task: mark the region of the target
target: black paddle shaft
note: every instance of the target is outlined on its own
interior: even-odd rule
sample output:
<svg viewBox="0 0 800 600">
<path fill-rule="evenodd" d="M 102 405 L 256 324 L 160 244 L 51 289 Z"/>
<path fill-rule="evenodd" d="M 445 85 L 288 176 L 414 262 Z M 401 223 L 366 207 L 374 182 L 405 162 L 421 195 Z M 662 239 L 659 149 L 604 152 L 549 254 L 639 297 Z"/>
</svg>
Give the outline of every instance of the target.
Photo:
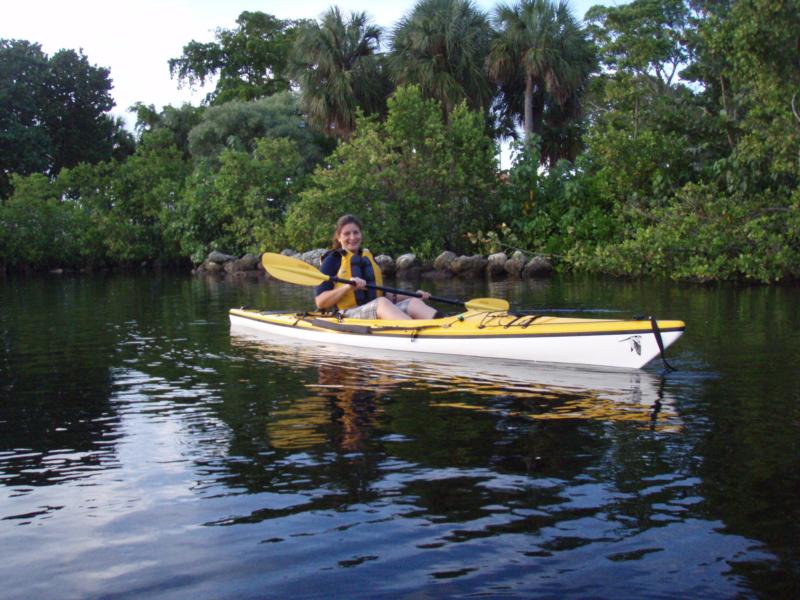
<svg viewBox="0 0 800 600">
<path fill-rule="evenodd" d="M 366 287 L 377 290 L 392 293 L 415 297 L 422 298 L 422 294 L 418 292 L 414 292 L 366 283 Z M 438 296 L 430 295 L 429 299 L 435 301 L 460 306 L 464 306 L 465 302 L 457 300 Z M 343 283 L 351 285 L 356 285 L 352 281 L 334 276 L 330 276 L 329 280 L 333 282 Z"/>
</svg>

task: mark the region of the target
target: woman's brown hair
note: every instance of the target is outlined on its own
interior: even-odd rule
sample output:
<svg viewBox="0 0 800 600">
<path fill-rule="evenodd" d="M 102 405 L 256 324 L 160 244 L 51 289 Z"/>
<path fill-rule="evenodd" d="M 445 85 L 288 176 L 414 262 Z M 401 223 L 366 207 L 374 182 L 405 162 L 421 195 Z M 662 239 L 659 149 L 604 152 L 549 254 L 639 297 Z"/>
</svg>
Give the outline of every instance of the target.
<svg viewBox="0 0 800 600">
<path fill-rule="evenodd" d="M 338 240 L 338 237 L 344 227 L 349 224 L 355 224 L 363 233 L 363 226 L 360 220 L 355 216 L 351 214 L 346 214 L 337 219 L 336 227 L 332 238 L 331 247 L 333 249 L 338 249 L 342 247 Z"/>
</svg>

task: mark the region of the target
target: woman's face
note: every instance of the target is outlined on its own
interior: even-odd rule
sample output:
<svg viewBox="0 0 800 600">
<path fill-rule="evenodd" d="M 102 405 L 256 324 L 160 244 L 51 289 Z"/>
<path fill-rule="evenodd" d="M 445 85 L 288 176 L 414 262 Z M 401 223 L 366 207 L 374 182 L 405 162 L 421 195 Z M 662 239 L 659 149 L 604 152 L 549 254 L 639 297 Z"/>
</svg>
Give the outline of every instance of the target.
<svg viewBox="0 0 800 600">
<path fill-rule="evenodd" d="M 356 252 L 360 247 L 362 239 L 361 229 L 354 223 L 347 223 L 340 231 L 337 237 L 338 241 L 345 250 L 352 252 Z"/>
</svg>

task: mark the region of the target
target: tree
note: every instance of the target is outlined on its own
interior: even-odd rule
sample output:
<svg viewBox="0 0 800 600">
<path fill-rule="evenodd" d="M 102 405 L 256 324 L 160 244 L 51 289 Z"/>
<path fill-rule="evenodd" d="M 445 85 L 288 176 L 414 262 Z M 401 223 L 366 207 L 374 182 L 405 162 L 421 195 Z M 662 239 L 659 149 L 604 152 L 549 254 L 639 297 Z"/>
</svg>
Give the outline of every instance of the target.
<svg viewBox="0 0 800 600">
<path fill-rule="evenodd" d="M 170 132 L 166 130 L 161 130 L 143 138 L 134 154 L 116 169 L 112 178 L 108 198 L 112 200 L 104 216 L 105 243 L 114 262 L 119 263 L 137 262 L 156 259 L 172 260 L 178 257 L 178 242 L 167 233 L 191 166 L 182 157 Z"/>
<path fill-rule="evenodd" d="M 70 241 L 72 230 L 70 224 L 71 214 L 60 202 L 58 187 L 53 185 L 49 178 L 39 173 L 35 173 L 27 176 L 12 174 L 13 194 L 4 204 L 0 205 L 0 265 L 5 264 L 16 267 L 40 268 L 54 265 L 57 260 L 67 257 L 74 246 Z"/>
<path fill-rule="evenodd" d="M 201 122 L 206 107 L 196 107 L 186 103 L 179 108 L 171 106 L 164 106 L 161 112 L 157 112 L 154 105 L 145 105 L 138 101 L 128 110 L 136 115 L 135 129 L 141 138 L 148 134 L 163 129 L 170 131 L 173 137 L 175 144 L 182 152 L 184 159 L 190 158 L 189 137 L 191 130 Z"/>
<path fill-rule="evenodd" d="M 217 29 L 215 42 L 204 43 L 193 40 L 184 46 L 182 56 L 168 61 L 171 77 L 177 77 L 179 84 L 203 85 L 213 77 L 218 76 L 214 91 L 207 95 L 206 102 L 210 104 L 220 104 L 233 100 L 250 100 L 289 90 L 290 84 L 287 72 L 288 54 L 293 43 L 294 25 L 292 21 L 282 20 L 266 13 L 244 11 L 237 17 L 237 29 Z"/>
<path fill-rule="evenodd" d="M 289 241 L 299 247 L 327 243 L 335 217 L 345 212 L 352 212 L 364 218 L 368 233 L 367 245 L 374 250 L 390 252 L 405 252 L 412 249 L 427 257 L 446 248 L 464 252 L 467 247 L 466 233 L 484 228 L 492 223 L 496 200 L 493 191 L 496 180 L 496 146 L 485 132 L 483 113 L 468 110 L 465 103 L 457 105 L 446 124 L 442 117 L 442 107 L 437 101 L 425 99 L 417 86 L 402 86 L 389 98 L 387 119 L 383 124 L 375 118 L 361 117 L 352 137 L 337 147 L 326 166 L 317 168 L 308 187 L 300 195 L 300 200 L 290 207 L 286 220 L 286 230 Z"/>
<path fill-rule="evenodd" d="M 592 96 L 588 92 L 592 82 L 591 78 L 587 83 L 587 89 L 571 96 L 562 104 L 555 103 L 547 92 L 534 96 L 534 105 L 535 113 L 541 112 L 538 129 L 527 137 L 528 141 L 536 140 L 537 156 L 542 164 L 554 165 L 560 160 L 574 161 L 584 147 L 584 137 L 586 129 L 586 121 L 584 117 L 584 99 Z M 524 115 L 525 97 L 525 77 L 499 82 L 492 109 L 492 115 L 497 136 L 517 140 L 519 136 L 519 126 L 524 124 L 519 115 Z M 531 144 L 526 143 L 518 146 L 523 152 L 531 148 Z"/>
<path fill-rule="evenodd" d="M 95 163 L 116 156 L 125 156 L 130 150 L 130 141 L 122 128 L 122 123 L 106 113 L 115 105 L 111 96 L 112 83 L 108 69 L 91 65 L 84 53 L 71 50 L 61 50 L 49 58 L 41 50 L 40 45 L 20 40 L 0 40 L 0 198 L 10 194 L 10 173 L 24 175 L 38 172 L 55 176 L 63 167 L 85 162 Z"/>
<path fill-rule="evenodd" d="M 791 4 L 754 1 L 741 2 L 693 3 L 683 0 L 638 0 L 619 7 L 595 7 L 586 14 L 606 68 L 589 138 L 595 165 L 609 175 L 609 188 L 627 202 L 636 196 L 637 204 L 662 204 L 686 182 L 714 179 L 722 189 L 745 188 L 759 192 L 781 186 L 789 193 L 797 183 L 798 126 L 791 112 L 791 98 L 800 83 L 797 66 L 796 29 L 800 24 L 800 13 Z"/>
<path fill-rule="evenodd" d="M 609 242 L 572 249 L 565 260 L 582 268 L 629 275 L 655 274 L 696 280 L 737 279 L 767 282 L 798 277 L 800 260 L 800 167 L 800 119 L 792 112 L 792 99 L 800 86 L 797 41 L 800 19 L 796 3 L 753 0 L 710 2 L 667 0 L 638 0 L 615 8 L 596 7 L 588 14 L 607 69 L 602 78 L 588 138 L 586 175 L 601 195 L 611 199 L 620 235 Z"/>
<path fill-rule="evenodd" d="M 181 199 L 170 227 L 173 237 L 180 240 L 182 251 L 198 263 L 213 249 L 239 254 L 249 252 L 258 254 L 266 250 L 278 250 L 285 209 L 293 203 L 307 176 L 303 157 L 296 143 L 286 138 L 262 138 L 257 141 L 253 152 L 248 152 L 227 148 L 220 154 L 220 169 L 213 173 L 198 167 L 188 181 L 186 192 Z"/>
<path fill-rule="evenodd" d="M 86 56 L 70 50 L 61 50 L 51 57 L 49 62 L 48 77 L 45 83 L 47 95 L 43 121 L 51 140 L 53 156 L 51 166 L 52 171 L 57 173 L 63 167 L 73 166 L 81 162 L 95 163 L 108 158 L 113 148 L 114 121 L 106 114 L 115 104 L 111 96 L 112 83 L 108 69 L 91 66 Z"/>
<path fill-rule="evenodd" d="M 87 216 L 89 225 L 82 231 L 72 231 L 70 237 L 81 241 L 81 246 L 90 250 L 82 255 L 84 264 L 136 264 L 149 260 L 171 261 L 178 259 L 179 244 L 169 230 L 175 220 L 175 211 L 191 166 L 184 160 L 169 131 L 164 128 L 144 135 L 133 155 L 123 162 L 105 162 L 94 165 L 82 164 L 62 171 L 55 182 L 62 191 L 63 204 L 74 208 Z"/>
<path fill-rule="evenodd" d="M 700 17 L 695 42 L 696 61 L 684 72 L 685 77 L 701 85 L 703 107 L 717 127 L 713 134 L 727 140 L 737 187 L 746 186 L 753 190 L 783 188 L 783 195 L 795 190 L 800 180 L 797 158 L 800 153 L 800 115 L 797 111 L 800 86 L 800 48 L 797 41 L 800 28 L 800 11 L 795 3 L 750 0 L 745 2 L 697 3 Z"/>
<path fill-rule="evenodd" d="M 348 138 L 354 129 L 357 111 L 361 110 L 366 114 L 383 112 L 388 91 L 388 83 L 383 73 L 378 52 L 381 30 L 370 23 L 365 13 L 351 13 L 346 21 L 337 7 L 333 7 L 322 16 L 321 22 L 308 23 L 300 29 L 292 57 L 292 70 L 301 87 L 300 105 L 312 125 L 326 134 L 339 138 Z"/>
<path fill-rule="evenodd" d="M 435 99 L 442 104 L 446 116 L 452 112 L 456 105 L 465 100 L 471 110 L 486 111 L 492 102 L 493 90 L 486 72 L 486 63 L 492 32 L 487 16 L 476 8 L 470 0 L 420 0 L 415 6 L 411 14 L 401 20 L 394 30 L 392 38 L 392 49 L 389 60 L 392 77 L 397 85 L 414 84 L 419 86 L 425 97 Z"/>
<path fill-rule="evenodd" d="M 26 175 L 47 170 L 50 150 L 50 140 L 46 130 L 38 125 L 40 117 L 41 91 L 47 75 L 47 58 L 38 44 L 32 44 L 26 41 L 0 40 L 0 198 L 8 197 L 11 191 L 10 178 L 12 173 Z"/>
<path fill-rule="evenodd" d="M 322 159 L 323 151 L 327 149 L 321 136 L 313 132 L 299 113 L 297 97 L 292 93 L 284 92 L 255 101 L 232 101 L 222 105 L 209 107 L 204 112 L 200 121 L 189 133 L 188 141 L 191 155 L 196 159 L 205 159 L 216 165 L 220 154 L 225 148 L 252 153 L 260 139 L 266 137 L 273 138 L 286 137 L 297 143 L 304 158 L 304 163 L 309 171 Z"/>
<path fill-rule="evenodd" d="M 599 85 L 595 118 L 602 119 L 604 115 L 616 113 L 614 127 L 625 126 L 634 138 L 642 131 L 652 129 L 686 138 L 698 136 L 697 128 L 707 121 L 700 112 L 697 93 L 685 85 L 683 74 L 692 63 L 695 56 L 696 20 L 685 0 L 637 0 L 626 5 L 615 7 L 595 6 L 587 12 L 588 29 L 597 46 L 604 69 L 602 90 Z"/>
<path fill-rule="evenodd" d="M 114 116 L 113 121 L 111 143 L 112 148 L 111 153 L 111 158 L 116 161 L 122 162 L 136 151 L 136 140 L 131 132 L 127 130 L 125 120 L 120 116 Z"/>
<path fill-rule="evenodd" d="M 622 207 L 633 208 L 627 217 L 638 220 L 646 213 L 643 208 L 666 204 L 677 190 L 697 175 L 710 158 L 714 160 L 717 145 L 704 129 L 709 122 L 698 101 L 696 92 L 686 86 L 681 74 L 693 58 L 691 41 L 695 35 L 692 14 L 684 0 L 636 0 L 618 7 L 595 6 L 587 14 L 588 30 L 597 44 L 599 56 L 604 67 L 603 74 L 595 79 L 592 91 L 591 124 L 586 138 L 593 171 L 598 177 L 602 193 Z"/>
<path fill-rule="evenodd" d="M 638 0 L 628 4 L 614 7 L 594 6 L 587 12 L 586 19 L 590 22 L 589 31 L 601 50 L 601 60 L 610 72 L 624 71 L 643 78 L 655 93 L 670 94 L 674 90 L 673 86 L 677 81 L 680 69 L 685 68 L 692 60 L 692 48 L 689 42 L 693 34 L 691 11 L 684 0 Z"/>
<path fill-rule="evenodd" d="M 493 42 L 489 57 L 490 75 L 505 87 L 506 108 L 514 115 L 522 115 L 525 137 L 535 133 L 541 135 L 544 131 L 544 115 L 550 106 L 555 105 L 572 120 L 580 114 L 580 98 L 589 76 L 595 67 L 594 49 L 564 0 L 555 5 L 551 0 L 522 0 L 519 4 L 513 6 L 502 4 L 496 9 L 495 20 L 500 32 Z M 518 89 L 523 89 L 523 107 L 519 106 L 516 101 Z"/>
</svg>

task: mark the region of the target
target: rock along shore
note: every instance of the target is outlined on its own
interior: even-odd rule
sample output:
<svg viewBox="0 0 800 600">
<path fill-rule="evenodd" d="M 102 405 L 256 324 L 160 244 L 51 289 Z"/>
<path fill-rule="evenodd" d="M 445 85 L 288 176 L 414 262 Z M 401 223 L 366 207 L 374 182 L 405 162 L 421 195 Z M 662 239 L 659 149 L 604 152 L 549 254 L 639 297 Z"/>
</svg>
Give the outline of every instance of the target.
<svg viewBox="0 0 800 600">
<path fill-rule="evenodd" d="M 459 256 L 449 251 L 443 251 L 434 261 L 421 261 L 414 253 L 407 253 L 394 258 L 385 254 L 374 257 L 385 276 L 405 280 L 428 279 L 470 278 L 475 279 L 488 277 L 490 279 L 548 277 L 554 272 L 551 260 L 545 255 L 535 254 L 530 256 L 518 250 L 510 256 L 503 252 L 492 254 L 487 257 L 476 255 L 469 256 L 463 255 Z M 269 278 L 258 257 L 249 253 L 239 258 L 213 250 L 204 261 L 193 270 L 194 275 L 203 275 L 231 276 L 237 278 Z M 289 249 L 282 250 L 281 254 L 299 259 L 317 268 L 321 266 L 322 256 L 328 250 L 319 248 L 302 253 Z"/>
</svg>

